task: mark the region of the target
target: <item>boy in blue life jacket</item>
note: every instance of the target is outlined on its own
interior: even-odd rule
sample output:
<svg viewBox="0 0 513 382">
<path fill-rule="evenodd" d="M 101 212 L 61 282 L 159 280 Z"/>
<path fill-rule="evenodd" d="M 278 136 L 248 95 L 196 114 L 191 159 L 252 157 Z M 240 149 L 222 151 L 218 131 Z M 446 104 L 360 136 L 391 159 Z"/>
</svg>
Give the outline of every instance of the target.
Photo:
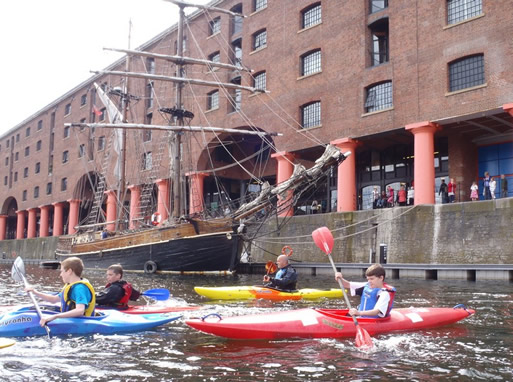
<svg viewBox="0 0 513 382">
<path fill-rule="evenodd" d="M 65 285 L 62 290 L 57 295 L 53 294 L 48 294 L 36 291 L 33 287 L 26 288 L 26 292 L 32 292 L 40 298 L 48 302 L 54 303 L 61 302 L 61 313 L 42 317 L 39 325 L 44 326 L 49 322 L 59 318 L 69 318 L 83 316 L 90 316 L 94 315 L 95 303 L 95 292 L 93 287 L 88 280 L 81 278 L 84 266 L 82 260 L 76 257 L 70 257 L 61 262 L 61 268 L 60 275 Z"/>
<path fill-rule="evenodd" d="M 349 314 L 353 316 L 376 317 L 385 317 L 389 315 L 392 308 L 396 289 L 384 282 L 385 276 L 385 270 L 381 264 L 372 264 L 366 271 L 367 282 L 350 282 L 344 279 L 341 273 L 337 272 L 335 276 L 336 280 L 341 279 L 344 288 L 349 288 L 352 296 L 357 295 L 361 296 L 361 302 L 357 309 L 353 308 L 349 310 Z"/>
</svg>

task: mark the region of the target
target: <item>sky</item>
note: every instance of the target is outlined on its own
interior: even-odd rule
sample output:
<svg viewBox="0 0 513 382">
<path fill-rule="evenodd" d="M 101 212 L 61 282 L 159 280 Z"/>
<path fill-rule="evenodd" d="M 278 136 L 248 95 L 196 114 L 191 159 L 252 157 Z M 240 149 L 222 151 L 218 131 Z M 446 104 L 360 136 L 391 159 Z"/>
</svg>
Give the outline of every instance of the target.
<svg viewBox="0 0 513 382">
<path fill-rule="evenodd" d="M 3 0 L 0 4 L 0 48 L 2 52 L 0 62 L 1 79 L 0 84 L 0 134 L 3 134 L 90 77 L 90 71 L 103 69 L 120 58 L 122 54 L 103 50 L 104 47 L 115 48 L 128 48 L 128 40 L 130 19 L 132 23 L 130 48 L 135 48 L 146 42 L 177 22 L 178 6 L 162 0 Z M 193 3 L 206 4 L 208 0 L 194 0 Z"/>
</svg>

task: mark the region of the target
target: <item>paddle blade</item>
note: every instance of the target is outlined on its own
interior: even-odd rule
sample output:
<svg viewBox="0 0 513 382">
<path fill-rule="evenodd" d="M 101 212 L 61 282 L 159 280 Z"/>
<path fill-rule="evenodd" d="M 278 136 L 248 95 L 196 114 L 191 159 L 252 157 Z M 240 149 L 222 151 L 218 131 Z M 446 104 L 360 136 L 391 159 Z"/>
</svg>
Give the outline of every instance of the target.
<svg viewBox="0 0 513 382">
<path fill-rule="evenodd" d="M 11 272 L 11 275 L 13 279 L 17 282 L 23 283 L 25 278 L 25 270 L 24 263 L 22 258 L 18 256 L 14 262 Z"/>
<path fill-rule="evenodd" d="M 360 325 L 356 326 L 357 331 L 355 341 L 356 347 L 366 349 L 370 349 L 374 346 L 373 343 L 372 339 L 369 334 L 366 330 L 360 327 Z"/>
<path fill-rule="evenodd" d="M 160 301 L 168 300 L 170 296 L 170 292 L 168 289 L 160 288 L 156 288 L 158 289 L 153 289 L 145 291 L 141 295 L 146 296 L 154 299 Z"/>
<path fill-rule="evenodd" d="M 268 261 L 265 266 L 265 268 L 267 272 L 267 274 L 276 272 L 277 268 L 277 266 L 274 262 L 270 261 Z"/>
<path fill-rule="evenodd" d="M 327 254 L 329 254 L 333 251 L 334 241 L 331 231 L 326 227 L 320 227 L 312 232 L 312 236 L 315 243 L 319 248 Z"/>
</svg>

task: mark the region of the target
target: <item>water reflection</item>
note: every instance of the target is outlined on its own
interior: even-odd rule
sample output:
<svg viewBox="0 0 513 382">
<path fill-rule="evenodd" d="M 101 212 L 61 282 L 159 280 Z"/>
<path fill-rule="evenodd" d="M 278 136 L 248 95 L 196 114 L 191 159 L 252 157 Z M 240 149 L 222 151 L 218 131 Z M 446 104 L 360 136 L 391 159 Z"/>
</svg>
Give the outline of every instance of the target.
<svg viewBox="0 0 513 382">
<path fill-rule="evenodd" d="M 513 320 L 511 308 L 513 304 L 513 285 L 503 282 L 489 283 L 407 280 L 390 280 L 398 288 L 396 307 L 419 306 L 453 306 L 462 302 L 477 310 L 477 314 L 457 325 L 418 332 L 384 335 L 374 338 L 375 348 L 370 352 L 362 352 L 355 348 L 354 339 L 332 340 L 230 341 L 206 335 L 189 328 L 179 321 L 151 331 L 108 336 L 100 335 L 78 337 L 36 338 L 17 339 L 16 345 L 0 350 L 0 380 L 11 381 L 161 381 L 178 380 L 201 381 L 267 381 L 358 380 L 363 381 L 380 379 L 385 380 L 513 380 Z M 203 277 L 126 275 L 141 290 L 165 287 L 170 289 L 173 296 L 182 301 L 169 301 L 168 304 L 186 303 L 202 305 L 202 310 L 185 312 L 185 317 L 197 317 L 213 312 L 226 316 L 308 307 L 340 307 L 345 305 L 342 300 L 324 300 L 317 302 L 277 302 L 256 301 L 212 302 L 194 294 L 194 285 L 252 285 L 261 282 L 261 275 L 242 275 L 235 277 Z M 0 276 L 4 281 L 0 286 L 1 305 L 28 303 L 28 298 L 10 278 L 10 267 L 0 266 Z M 41 285 L 45 291 L 57 291 L 61 286 L 57 271 L 27 266 L 27 275 L 31 283 Z M 302 276 L 301 287 L 337 287 L 331 276 Z M 97 286 L 104 285 L 104 273 L 96 272 L 85 275 Z"/>
</svg>

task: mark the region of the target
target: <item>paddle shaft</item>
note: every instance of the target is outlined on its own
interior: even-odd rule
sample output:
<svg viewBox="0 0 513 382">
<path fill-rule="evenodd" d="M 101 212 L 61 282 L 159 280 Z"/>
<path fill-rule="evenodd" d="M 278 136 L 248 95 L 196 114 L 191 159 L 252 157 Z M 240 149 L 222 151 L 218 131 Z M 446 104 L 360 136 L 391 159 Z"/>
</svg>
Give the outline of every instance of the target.
<svg viewBox="0 0 513 382">
<path fill-rule="evenodd" d="M 349 309 L 352 309 L 350 302 L 345 292 L 345 289 L 343 285 L 342 280 L 337 278 L 337 280 L 339 284 L 343 294 L 343 296 L 347 305 Z M 327 253 L 329 260 L 336 275 L 337 271 L 337 270 L 332 258 L 331 253 Z M 355 316 L 351 316 L 356 327 L 357 325 L 358 327 L 358 322 Z"/>
<path fill-rule="evenodd" d="M 42 313 L 40 308 L 32 292 L 27 292 L 33 303 L 40 319 L 42 319 Z M 18 272 L 18 273 L 22 279 L 26 289 L 27 288 L 29 287 L 27 280 L 21 272 Z M 50 331 L 49 327 L 45 324 L 44 327 L 46 331 L 48 336 L 50 336 Z"/>
</svg>

